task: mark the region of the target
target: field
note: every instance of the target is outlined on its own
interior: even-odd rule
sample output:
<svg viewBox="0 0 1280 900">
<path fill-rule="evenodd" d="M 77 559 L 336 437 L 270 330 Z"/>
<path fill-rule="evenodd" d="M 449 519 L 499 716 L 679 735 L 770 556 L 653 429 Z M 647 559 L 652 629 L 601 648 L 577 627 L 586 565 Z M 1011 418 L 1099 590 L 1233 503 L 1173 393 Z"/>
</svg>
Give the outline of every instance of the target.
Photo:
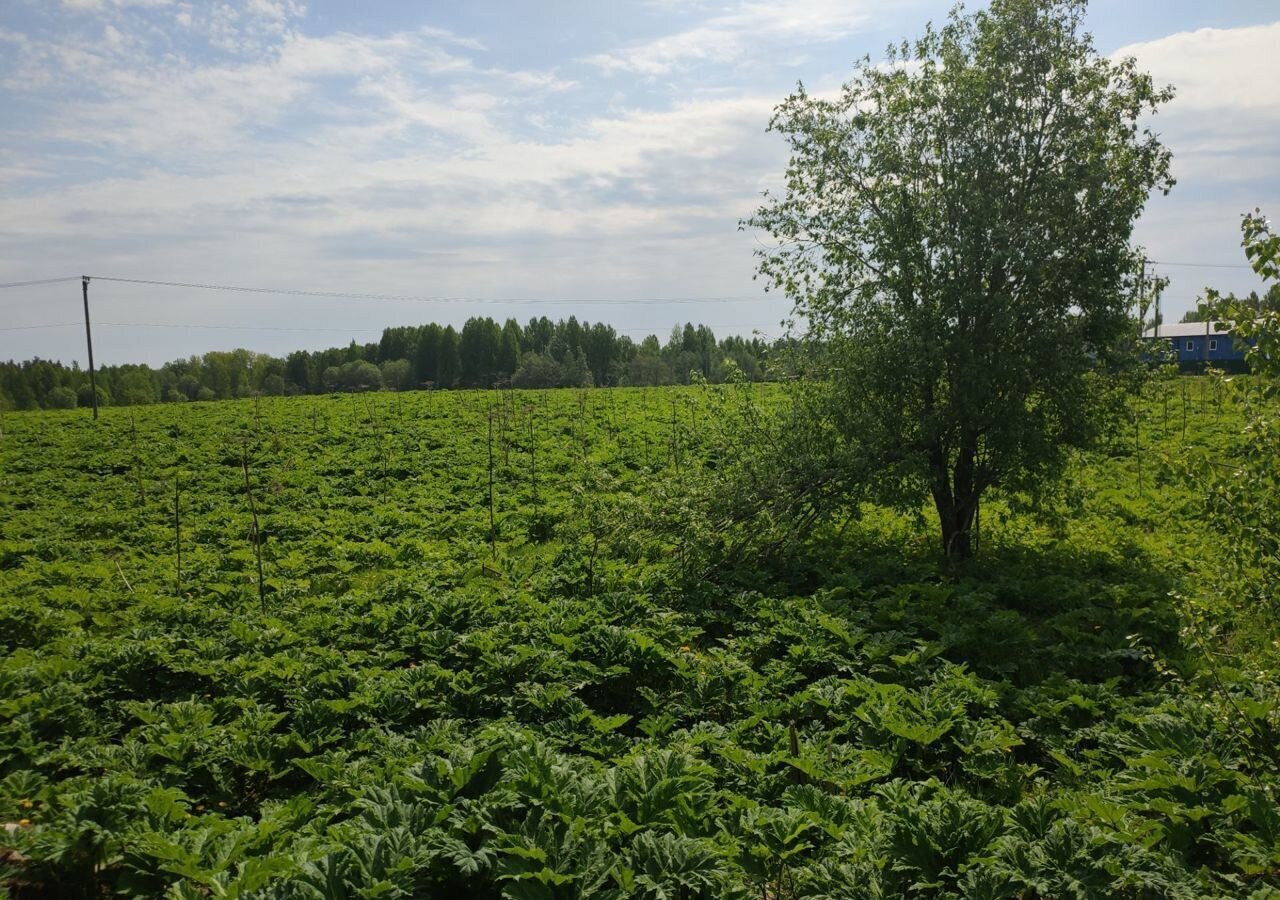
<svg viewBox="0 0 1280 900">
<path fill-rule="evenodd" d="M 1016 496 L 984 505 L 980 555 L 960 573 L 938 563 L 931 522 L 872 509 L 820 528 L 802 544 L 710 574 L 699 567 L 707 535 L 670 529 L 694 485 L 734 452 L 721 419 L 742 402 L 783 402 L 779 387 L 368 394 L 105 409 L 97 424 L 85 412 L 10 414 L 0 420 L 0 814 L 0 889 L 15 896 L 684 898 L 987 897 L 1280 897 L 1276 678 L 1250 665 L 1270 646 L 1215 576 L 1221 547 L 1206 527 L 1188 460 L 1226 455 L 1238 423 L 1229 397 L 1204 378 L 1158 383 L 1127 429 L 1075 464 L 1058 498 L 1034 511 Z"/>
</svg>

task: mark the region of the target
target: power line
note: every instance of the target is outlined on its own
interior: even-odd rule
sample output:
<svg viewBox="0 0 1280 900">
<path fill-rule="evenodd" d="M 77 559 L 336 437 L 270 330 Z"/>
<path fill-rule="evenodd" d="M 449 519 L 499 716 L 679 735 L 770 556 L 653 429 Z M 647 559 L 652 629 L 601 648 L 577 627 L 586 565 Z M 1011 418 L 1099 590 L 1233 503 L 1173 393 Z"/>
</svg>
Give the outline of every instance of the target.
<svg viewBox="0 0 1280 900">
<path fill-rule="evenodd" d="M 1247 264 L 1234 264 L 1214 263 L 1192 262 L 1170 262 L 1151 260 L 1149 262 L 1154 265 L 1178 267 L 1209 268 L 1238 269 L 1247 269 L 1252 270 L 1251 266 Z"/>
<path fill-rule="evenodd" d="M 729 295 L 662 297 L 589 298 L 521 297 L 474 297 L 458 295 L 418 296 L 375 293 L 330 291 L 188 282 L 95 275 L 94 280 L 144 285 L 233 292 L 315 297 L 319 298 L 395 302 L 521 304 L 680 304 L 758 301 L 770 299 L 760 295 Z M 1152 265 L 1172 267 L 1209 268 L 1253 270 L 1249 264 L 1242 264 L 1149 260 Z M 79 280 L 83 276 L 73 275 L 21 281 L 0 283 L 0 290 Z"/>
<path fill-rule="evenodd" d="M 282 326 L 257 326 L 223 325 L 196 323 L 162 323 L 140 322 L 95 322 L 94 325 L 116 327 L 138 327 L 157 328 L 231 330 L 291 332 L 358 333 L 380 333 L 385 329 L 292 327 Z"/>
<path fill-rule="evenodd" d="M 55 328 L 78 326 L 83 323 L 78 322 L 71 323 L 57 323 L 19 326 L 10 326 L 0 327 L 0 331 L 8 332 L 13 331 Z"/>
<path fill-rule="evenodd" d="M 681 304 L 727 302 L 770 299 L 762 295 L 725 295 L 715 296 L 599 298 L 501 297 L 492 298 L 461 296 L 422 296 L 262 287 L 183 282 L 90 275 L 91 280 L 192 289 L 314 297 L 320 298 L 393 302 L 520 304 L 572 304 L 577 303 L 600 304 Z"/>
<path fill-rule="evenodd" d="M 0 283 L 0 289 L 14 288 L 21 287 L 55 283 L 60 282 L 79 280 L 81 276 L 67 276 L 14 282 Z"/>
</svg>

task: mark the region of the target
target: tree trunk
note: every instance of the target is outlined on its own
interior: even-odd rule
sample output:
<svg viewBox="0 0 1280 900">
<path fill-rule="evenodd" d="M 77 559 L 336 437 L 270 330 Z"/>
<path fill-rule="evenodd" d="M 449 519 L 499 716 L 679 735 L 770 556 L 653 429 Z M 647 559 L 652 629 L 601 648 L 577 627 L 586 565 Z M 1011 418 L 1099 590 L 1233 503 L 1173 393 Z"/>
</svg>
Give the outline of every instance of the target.
<svg viewBox="0 0 1280 900">
<path fill-rule="evenodd" d="M 978 504 L 980 490 L 975 478 L 977 435 L 967 434 L 953 466 L 949 472 L 941 450 L 932 455 L 933 483 L 931 490 L 939 518 L 943 553 L 953 563 L 970 558 L 973 550 L 971 530 Z"/>
<path fill-rule="evenodd" d="M 959 562 L 972 556 L 972 527 L 977 497 L 973 496 L 961 498 L 935 496 L 935 505 L 938 512 L 941 530 L 942 549 L 945 556 L 952 562 Z"/>
</svg>

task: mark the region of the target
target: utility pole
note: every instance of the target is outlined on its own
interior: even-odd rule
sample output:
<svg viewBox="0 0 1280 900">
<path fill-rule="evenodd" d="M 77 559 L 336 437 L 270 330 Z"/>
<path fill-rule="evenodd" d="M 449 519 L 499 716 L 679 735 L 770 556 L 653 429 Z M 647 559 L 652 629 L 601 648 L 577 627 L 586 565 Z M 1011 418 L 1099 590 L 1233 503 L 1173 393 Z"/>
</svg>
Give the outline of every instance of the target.
<svg viewBox="0 0 1280 900">
<path fill-rule="evenodd" d="M 96 377 L 93 354 L 88 295 L 90 278 L 86 274 L 82 279 L 82 290 L 88 357 L 88 361 L 93 411 L 93 416 L 96 421 L 99 415 L 98 395 L 96 389 Z"/>
<path fill-rule="evenodd" d="M 1160 329 L 1162 325 L 1161 302 L 1161 298 L 1163 286 L 1158 277 L 1153 280 L 1154 289 L 1155 311 L 1155 337 L 1158 339 L 1160 335 Z M 1144 277 L 1147 263 L 1144 258 Z"/>
<path fill-rule="evenodd" d="M 1134 292 L 1133 305 L 1134 319 L 1138 319 L 1138 344 L 1142 343 L 1143 339 L 1147 337 L 1147 257 L 1144 255 L 1138 259 L 1138 289 Z"/>
<path fill-rule="evenodd" d="M 1145 317 L 1147 313 L 1147 304 L 1145 295 L 1147 260 L 1144 254 L 1140 261 L 1140 266 L 1137 295 L 1137 299 L 1139 330 L 1139 337 L 1143 337 L 1145 332 Z"/>
</svg>

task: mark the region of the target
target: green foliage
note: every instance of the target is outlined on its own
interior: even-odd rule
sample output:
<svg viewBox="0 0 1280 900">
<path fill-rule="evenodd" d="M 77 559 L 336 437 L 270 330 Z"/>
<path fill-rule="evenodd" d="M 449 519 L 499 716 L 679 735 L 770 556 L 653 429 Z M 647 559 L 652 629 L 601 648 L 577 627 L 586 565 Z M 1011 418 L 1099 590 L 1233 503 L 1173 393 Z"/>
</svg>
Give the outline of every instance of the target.
<svg viewBox="0 0 1280 900">
<path fill-rule="evenodd" d="M 562 359 L 558 360 L 552 356 L 531 352 L 523 357 L 521 364 L 511 377 L 512 387 L 532 389 L 591 386 L 591 376 L 582 353 L 565 352 Z"/>
<path fill-rule="evenodd" d="M 1083 0 L 995 0 L 989 9 L 965 15 L 958 8 L 943 27 L 892 50 L 884 64 L 861 63 L 836 99 L 815 98 L 801 88 L 777 109 L 771 127 L 785 135 L 792 149 L 784 195 L 769 199 L 747 224 L 770 232 L 779 243 L 760 252 L 760 273 L 789 298 L 830 352 L 820 373 L 832 384 L 831 420 L 864 463 L 861 469 L 878 499 L 915 510 L 923 497 L 932 497 L 941 523 L 942 548 L 950 557 L 966 558 L 981 494 L 993 486 L 1028 491 L 1060 472 L 1070 448 L 1088 444 L 1106 412 L 1092 377 L 1132 327 L 1128 313 L 1137 263 L 1129 236 L 1151 190 L 1169 188 L 1169 154 L 1142 120 L 1170 98 L 1129 60 L 1114 62 L 1097 53 L 1083 27 Z"/>
<path fill-rule="evenodd" d="M 770 346 L 758 338 L 729 337 L 718 343 L 707 326 L 677 328 L 665 347 L 652 334 L 639 345 L 604 323 L 579 323 L 573 316 L 554 322 L 545 317 L 533 318 L 523 328 L 512 318 L 501 325 L 487 317 L 472 317 L 460 332 L 434 324 L 385 328 L 379 342 L 317 351 L 293 351 L 284 360 L 248 350 L 214 351 L 154 368 L 142 365 L 107 366 L 98 368 L 99 406 L 109 405 L 113 396 L 121 405 L 236 398 L 263 394 L 271 396 L 368 391 L 379 387 L 399 391 L 428 387 L 507 388 L 514 378 L 523 387 L 652 386 L 687 382 L 691 370 L 707 380 L 728 380 L 727 364 L 735 365 L 749 380 L 761 380 Z M 0 409 L 67 408 L 65 389 L 74 390 L 81 406 L 91 406 L 88 373 L 59 363 L 36 359 L 20 363 L 0 362 Z"/>
<path fill-rule="evenodd" d="M 1136 409 L 1150 465 L 1139 493 L 1131 441 L 1074 461 L 1060 519 L 1028 516 L 1012 494 L 993 498 L 983 515 L 987 552 L 959 575 L 938 568 L 919 524 L 868 505 L 844 531 L 814 523 L 804 537 L 786 537 L 810 514 L 783 504 L 805 473 L 837 454 L 821 431 L 792 431 L 811 394 L 749 383 L 654 390 L 385 394 L 276 398 L 105 411 L 97 425 L 72 411 L 6 417 L 0 444 L 0 706 L 0 822 L 0 883 L 19 896 L 419 897 L 1235 897 L 1280 890 L 1280 823 L 1274 810 L 1280 714 L 1274 670 L 1209 668 L 1170 598 L 1192 596 L 1203 628 L 1234 628 L 1197 588 L 1221 557 L 1192 490 L 1154 458 L 1234 446 L 1235 400 L 1215 402 L 1201 379 L 1190 384 L 1188 439 L 1154 392 Z M 267 590 L 260 602 L 241 459 L 247 455 L 260 524 Z M 777 500 L 734 508 L 725 497 L 755 481 Z M 174 479 L 180 491 L 182 566 L 174 557 Z M 489 421 L 493 420 L 494 530 L 488 508 Z"/>
<path fill-rule="evenodd" d="M 1233 577 L 1228 586 L 1234 604 L 1247 614 L 1261 618 L 1273 632 L 1280 627 L 1280 603 L 1275 588 L 1280 579 L 1280 388 L 1280 308 L 1257 309 L 1251 302 L 1209 290 L 1201 305 L 1205 315 L 1228 324 L 1233 338 L 1249 343 L 1246 359 L 1257 378 L 1224 380 L 1226 385 L 1242 402 L 1244 418 L 1242 439 L 1228 458 L 1207 454 L 1193 461 L 1208 494 L 1210 520 L 1226 537 Z M 1260 277 L 1280 287 L 1280 238 L 1258 210 L 1242 218 L 1242 244 L 1250 264 Z"/>
<path fill-rule="evenodd" d="M 332 366 L 325 369 L 322 376 L 323 383 L 328 390 L 353 392 L 375 390 L 382 386 L 382 373 L 377 366 L 364 360 L 357 360 L 345 363 L 341 366 Z"/>
<path fill-rule="evenodd" d="M 380 368 L 381 374 L 381 381 L 384 386 L 392 390 L 409 390 L 412 386 L 412 367 L 408 359 L 396 359 L 383 362 Z"/>
<path fill-rule="evenodd" d="M 52 389 L 47 396 L 46 401 L 47 407 L 53 409 L 72 409 L 76 407 L 78 400 L 77 393 L 69 387 L 65 386 L 60 386 Z"/>
</svg>

